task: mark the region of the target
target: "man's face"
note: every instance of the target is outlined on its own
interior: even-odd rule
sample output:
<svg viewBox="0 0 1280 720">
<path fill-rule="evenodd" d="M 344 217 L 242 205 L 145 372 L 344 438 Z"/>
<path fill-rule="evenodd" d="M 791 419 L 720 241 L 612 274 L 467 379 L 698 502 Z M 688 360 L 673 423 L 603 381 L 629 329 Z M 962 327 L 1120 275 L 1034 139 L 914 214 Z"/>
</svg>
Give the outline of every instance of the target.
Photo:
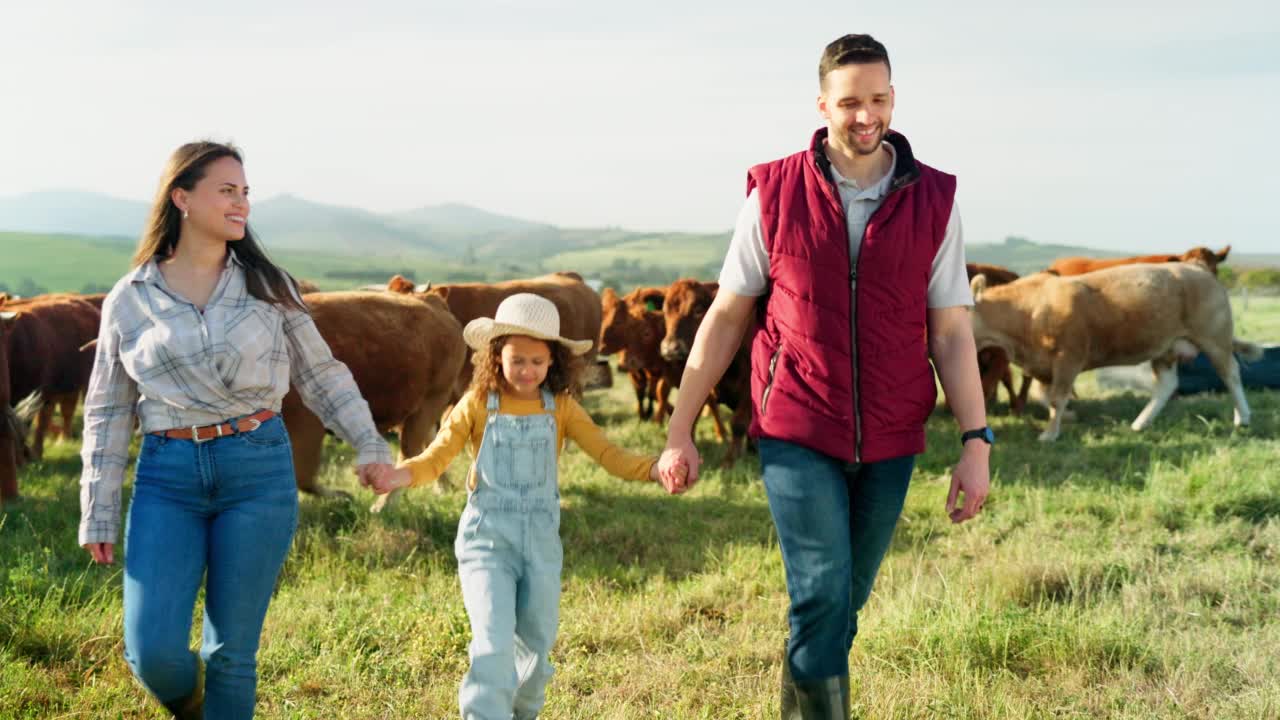
<svg viewBox="0 0 1280 720">
<path fill-rule="evenodd" d="M 894 93 L 888 68 L 883 62 L 866 64 L 848 64 L 830 71 L 825 78 L 825 87 L 817 102 L 819 111 L 827 122 L 829 130 L 828 142 L 840 150 L 861 155 L 870 155 L 878 150 L 889 128 L 894 104 Z"/>
</svg>

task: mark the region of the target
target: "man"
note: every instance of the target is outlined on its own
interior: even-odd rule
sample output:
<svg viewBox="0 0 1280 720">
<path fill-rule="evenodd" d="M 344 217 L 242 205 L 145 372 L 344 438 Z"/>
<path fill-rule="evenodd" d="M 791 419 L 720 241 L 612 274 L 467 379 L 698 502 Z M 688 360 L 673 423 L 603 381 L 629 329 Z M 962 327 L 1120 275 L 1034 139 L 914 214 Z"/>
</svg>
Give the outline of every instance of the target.
<svg viewBox="0 0 1280 720">
<path fill-rule="evenodd" d="M 688 359 L 659 471 L 668 492 L 683 492 L 697 480 L 699 459 L 690 434 L 696 412 L 731 360 L 754 317 L 757 331 L 752 339 L 752 436 L 758 439 L 764 481 L 783 556 L 790 601 L 790 636 L 782 674 L 782 718 L 848 718 L 849 708 L 848 656 L 857 628 L 857 611 L 865 603 L 901 512 L 915 456 L 924 450 L 924 425 L 937 400 L 931 357 L 961 429 L 962 456 L 955 467 L 945 510 L 957 524 L 977 515 L 988 492 L 991 434 L 987 426 L 968 308 L 971 304 L 953 177 L 916 161 L 905 137 L 889 129 L 894 100 L 889 58 L 883 45 L 867 35 L 846 35 L 827 46 L 820 62 L 818 108 L 827 125 L 815 133 L 808 150 L 749 170 L 748 197 L 739 216 L 714 303 L 701 324 Z"/>
</svg>

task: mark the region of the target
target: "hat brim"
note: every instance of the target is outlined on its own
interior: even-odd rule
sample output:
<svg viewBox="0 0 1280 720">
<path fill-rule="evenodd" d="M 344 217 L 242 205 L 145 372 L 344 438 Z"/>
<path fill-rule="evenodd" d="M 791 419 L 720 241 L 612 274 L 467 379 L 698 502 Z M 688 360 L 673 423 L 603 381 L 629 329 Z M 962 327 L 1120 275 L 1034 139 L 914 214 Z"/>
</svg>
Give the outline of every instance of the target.
<svg viewBox="0 0 1280 720">
<path fill-rule="evenodd" d="M 491 318 L 478 318 L 469 322 L 463 329 L 463 339 L 472 349 L 479 350 L 486 348 L 494 338 L 511 335 L 520 335 L 563 344 L 574 355 L 584 355 L 591 349 L 593 342 L 589 340 L 574 340 L 558 336 L 549 336 L 521 326 L 496 322 Z"/>
</svg>

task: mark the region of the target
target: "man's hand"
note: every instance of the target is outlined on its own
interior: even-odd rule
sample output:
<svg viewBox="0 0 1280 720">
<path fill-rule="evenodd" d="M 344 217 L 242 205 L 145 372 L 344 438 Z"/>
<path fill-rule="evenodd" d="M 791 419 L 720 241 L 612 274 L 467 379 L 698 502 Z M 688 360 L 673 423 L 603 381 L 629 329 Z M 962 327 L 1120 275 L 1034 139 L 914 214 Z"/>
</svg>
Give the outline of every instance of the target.
<svg viewBox="0 0 1280 720">
<path fill-rule="evenodd" d="M 700 458 L 691 438 L 669 439 L 666 450 L 661 455 L 658 465 L 658 475 L 663 487 L 671 494 L 680 494 L 692 487 L 697 482 L 700 463 Z"/>
<path fill-rule="evenodd" d="M 953 523 L 961 523 L 974 517 L 981 511 L 989 492 L 989 464 L 990 446 L 981 440 L 975 439 L 966 443 L 960 460 L 953 470 L 952 480 L 945 508 Z M 960 505 L 959 493 L 963 493 L 963 505 Z"/>
</svg>

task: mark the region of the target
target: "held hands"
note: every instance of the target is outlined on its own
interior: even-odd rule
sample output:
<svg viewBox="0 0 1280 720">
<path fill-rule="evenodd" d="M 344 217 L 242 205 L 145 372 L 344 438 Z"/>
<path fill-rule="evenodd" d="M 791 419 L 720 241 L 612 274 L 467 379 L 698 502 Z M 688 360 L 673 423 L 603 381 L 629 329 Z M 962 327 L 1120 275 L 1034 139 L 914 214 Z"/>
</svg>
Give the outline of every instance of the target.
<svg viewBox="0 0 1280 720">
<path fill-rule="evenodd" d="M 662 454 L 656 467 L 658 479 L 669 494 L 680 494 L 692 487 L 697 482 L 700 458 L 691 438 L 684 438 L 677 440 L 669 440 L 666 450 Z"/>
<path fill-rule="evenodd" d="M 365 473 L 361 475 L 361 484 L 371 489 L 377 494 L 386 494 L 392 491 L 409 485 L 412 480 L 411 474 L 407 468 L 396 468 L 387 464 L 373 464 L 359 467 L 356 472 L 360 474 L 361 469 L 367 469 Z"/>
</svg>

